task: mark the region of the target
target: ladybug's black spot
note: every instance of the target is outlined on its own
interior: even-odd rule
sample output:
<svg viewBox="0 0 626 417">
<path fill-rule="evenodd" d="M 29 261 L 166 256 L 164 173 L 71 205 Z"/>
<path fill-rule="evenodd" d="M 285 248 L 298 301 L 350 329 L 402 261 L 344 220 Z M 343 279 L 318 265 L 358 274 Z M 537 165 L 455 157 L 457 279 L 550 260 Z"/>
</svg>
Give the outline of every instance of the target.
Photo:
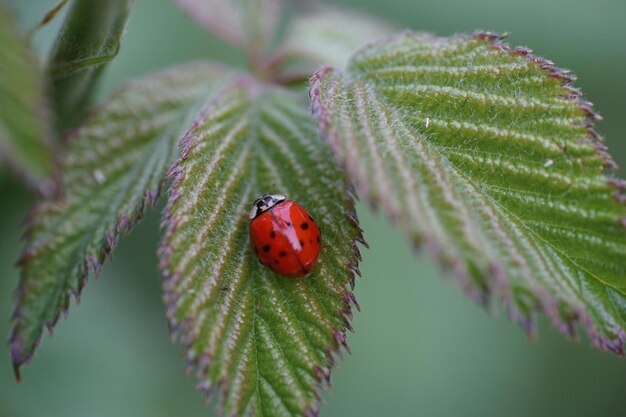
<svg viewBox="0 0 626 417">
<path fill-rule="evenodd" d="M 300 246 L 303 247 L 304 246 L 304 242 L 301 240 L 299 240 Z"/>
<path fill-rule="evenodd" d="M 265 253 L 266 251 L 266 253 L 270 251 L 270 245 L 267 245 L 267 244 L 262 247 L 264 248 L 262 248 Z"/>
<path fill-rule="evenodd" d="M 309 226 L 308 223 L 304 222 L 305 223 L 302 223 L 300 227 L 301 227 L 302 230 L 307 230 Z"/>
<path fill-rule="evenodd" d="M 288 227 L 292 227 L 292 223 L 291 222 L 287 222 L 286 224 Z"/>
<path fill-rule="evenodd" d="M 281 257 L 284 257 L 288 254 L 284 251 L 280 251 L 279 254 Z"/>
<path fill-rule="evenodd" d="M 270 237 L 273 239 L 275 238 L 276 234 L 274 230 L 273 229 L 270 233 Z"/>
<path fill-rule="evenodd" d="M 316 238 L 316 239 L 319 244 L 320 240 L 320 238 L 319 234 Z"/>
</svg>

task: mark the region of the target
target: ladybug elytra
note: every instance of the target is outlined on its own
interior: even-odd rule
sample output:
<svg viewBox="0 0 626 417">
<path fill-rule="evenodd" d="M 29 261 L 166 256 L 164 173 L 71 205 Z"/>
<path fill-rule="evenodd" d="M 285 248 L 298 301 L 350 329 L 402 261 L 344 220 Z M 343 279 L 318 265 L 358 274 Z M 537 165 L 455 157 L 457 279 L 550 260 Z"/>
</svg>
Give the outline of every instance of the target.
<svg viewBox="0 0 626 417">
<path fill-rule="evenodd" d="M 250 237 L 252 246 L 260 263 L 278 274 L 290 277 L 302 277 L 308 275 L 313 269 L 319 257 L 321 246 L 321 232 L 316 222 L 306 209 L 294 201 L 287 200 L 285 196 L 265 194 L 254 201 L 250 214 Z"/>
</svg>

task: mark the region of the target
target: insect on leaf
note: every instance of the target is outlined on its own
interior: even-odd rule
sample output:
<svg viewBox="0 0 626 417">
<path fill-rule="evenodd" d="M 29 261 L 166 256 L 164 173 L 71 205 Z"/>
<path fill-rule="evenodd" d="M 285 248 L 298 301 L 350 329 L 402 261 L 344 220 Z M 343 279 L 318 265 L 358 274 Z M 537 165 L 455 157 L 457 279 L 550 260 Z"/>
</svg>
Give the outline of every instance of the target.
<svg viewBox="0 0 626 417">
<path fill-rule="evenodd" d="M 223 415 L 252 416 L 295 416 L 317 414 L 319 385 L 328 380 L 334 353 L 345 343 L 345 333 L 355 300 L 348 286 L 353 281 L 359 257 L 355 244 L 361 237 L 347 183 L 320 138 L 315 124 L 305 104 L 285 90 L 258 85 L 253 80 L 241 79 L 225 89 L 208 103 L 185 138 L 183 155 L 172 171 L 174 179 L 165 216 L 166 232 L 161 252 L 168 317 L 174 332 L 185 348 L 190 368 L 196 371 L 200 389 L 207 392 L 221 391 L 219 405 Z M 247 211 L 255 198 L 267 192 L 284 194 L 302 204 L 315 218 L 321 230 L 324 246 L 317 266 L 307 278 L 295 279 L 277 275 L 259 263 L 250 245 Z"/>
</svg>

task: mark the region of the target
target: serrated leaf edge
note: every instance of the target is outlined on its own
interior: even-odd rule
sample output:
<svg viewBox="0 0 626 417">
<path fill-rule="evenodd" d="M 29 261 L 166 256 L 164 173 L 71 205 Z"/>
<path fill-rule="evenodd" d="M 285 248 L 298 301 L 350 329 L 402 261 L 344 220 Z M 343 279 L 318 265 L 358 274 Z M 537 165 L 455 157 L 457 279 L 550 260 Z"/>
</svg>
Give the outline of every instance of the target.
<svg viewBox="0 0 626 417">
<path fill-rule="evenodd" d="M 166 174 L 166 180 L 171 181 L 168 193 L 168 199 L 161 224 L 163 234 L 158 253 L 160 259 L 159 264 L 163 279 L 163 298 L 166 305 L 174 306 L 176 297 L 173 288 L 180 277 L 179 273 L 169 271 L 169 258 L 174 249 L 166 243 L 176 230 L 179 219 L 172 213 L 173 207 L 181 196 L 179 189 L 186 176 L 180 166 L 197 144 L 192 134 L 195 129 L 219 101 L 220 97 L 228 93 L 231 88 L 242 88 L 254 95 L 259 94 L 263 86 L 258 84 L 256 80 L 242 75 L 237 79 L 233 80 L 232 84 L 219 91 L 205 107 L 194 123 L 178 143 L 182 154 Z M 344 297 L 344 309 L 340 311 L 344 325 L 334 331 L 335 346 L 328 349 L 327 364 L 316 369 L 317 384 L 314 389 L 317 402 L 301 412 L 307 417 L 315 417 L 319 415 L 319 406 L 323 401 L 319 391 L 331 389 L 330 373 L 337 365 L 337 359 L 343 359 L 342 346 L 349 355 L 351 351 L 346 340 L 347 331 L 355 332 L 350 323 L 353 317 L 352 306 L 360 312 L 360 306 L 351 290 L 355 288 L 355 275 L 362 276 L 358 265 L 362 258 L 357 242 L 368 248 L 361 229 L 355 207 L 357 197 L 354 187 L 350 186 L 345 199 L 351 209 L 346 218 L 355 231 L 355 236 L 352 240 L 352 257 L 354 261 L 347 265 L 350 272 L 348 280 L 351 289 L 345 288 Z M 194 341 L 192 333 L 186 333 L 183 325 L 174 320 L 177 310 L 168 307 L 167 316 L 172 341 L 179 340 L 183 346 L 183 353 L 186 363 L 185 371 L 187 375 L 194 371 L 198 383 L 195 389 L 205 394 L 207 403 L 213 399 L 219 390 L 222 394 L 217 405 L 219 415 L 222 411 L 221 406 L 228 381 L 222 379 L 216 387 L 208 386 L 208 369 L 211 365 L 211 358 L 205 355 L 190 359 L 185 353 Z"/>
<path fill-rule="evenodd" d="M 513 304 L 511 300 L 510 287 L 502 271 L 495 265 L 491 266 L 485 294 L 481 294 L 473 288 L 461 265 L 461 261 L 456 259 L 445 259 L 437 241 L 426 240 L 425 245 L 435 257 L 444 273 L 451 269 L 468 296 L 489 310 L 489 301 L 494 295 L 499 299 L 509 318 L 523 328 L 531 340 L 536 339 L 536 331 L 532 313 L 544 312 L 556 329 L 573 340 L 580 340 L 575 328 L 576 321 L 582 324 L 595 347 L 623 356 L 626 339 L 626 329 L 617 329 L 615 339 L 606 338 L 598 331 L 591 318 L 584 308 L 574 307 L 571 315 L 565 321 L 559 313 L 559 301 L 546 292 L 538 289 L 533 294 L 539 302 L 529 315 L 522 314 Z M 591 143 L 604 163 L 603 175 L 611 188 L 615 189 L 613 196 L 615 200 L 626 206 L 626 181 L 610 175 L 619 168 L 603 143 L 604 139 L 593 127 L 593 122 L 603 118 L 594 111 L 592 103 L 584 99 L 580 90 L 571 84 L 577 79 L 567 70 L 559 68 L 550 60 L 534 55 L 532 50 L 524 47 L 511 47 L 503 41 L 509 35 L 490 32 L 477 32 L 472 35 L 456 35 L 452 37 L 471 38 L 488 42 L 492 48 L 511 54 L 527 58 L 530 62 L 546 72 L 546 76 L 560 81 L 564 98 L 575 102 L 576 106 L 586 114 L 585 128 L 592 141 Z M 336 153 L 336 144 L 339 139 L 337 133 L 331 128 L 330 121 L 331 117 L 322 106 L 321 99 L 321 91 L 322 79 L 335 69 L 329 67 L 322 67 L 315 72 L 310 81 L 309 95 L 311 99 L 311 110 L 318 122 L 324 139 Z M 376 209 L 379 205 L 394 221 L 396 216 L 395 209 L 382 198 L 378 202 L 368 201 L 372 209 Z M 423 32 L 405 32 L 403 36 L 425 39 L 435 43 L 447 39 Z M 378 46 L 398 37 L 398 35 L 391 35 L 371 42 L 358 49 L 354 55 L 368 48 Z M 622 217 L 619 222 L 626 230 L 626 217 Z M 413 241 L 414 249 L 419 250 L 422 246 L 419 242 Z M 357 182 L 357 195 L 362 192 Z"/>
<path fill-rule="evenodd" d="M 103 263 L 108 259 L 110 259 L 120 237 L 128 234 L 133 227 L 143 218 L 147 207 L 154 208 L 167 181 L 168 176 L 164 175 L 156 189 L 147 189 L 131 216 L 121 216 L 117 218 L 114 233 L 108 233 L 97 257 L 88 256 L 84 261 L 80 272 L 78 289 L 72 292 L 77 305 L 80 303 L 80 295 L 86 284 L 91 271 L 98 277 Z M 20 306 L 26 290 L 21 281 L 13 294 L 15 307 L 10 320 L 13 329 L 7 343 L 11 354 L 11 358 L 15 376 L 19 382 L 20 378 L 20 369 L 23 364 L 29 364 L 42 339 L 44 332 L 41 332 L 30 353 L 25 354 L 15 328 L 21 316 Z M 63 198 L 64 191 L 61 185 L 61 174 L 65 168 L 63 160 L 59 159 L 56 162 L 54 177 L 55 184 L 54 188 L 55 192 L 47 198 L 37 203 L 27 214 L 22 222 L 24 229 L 21 241 L 27 241 L 31 236 L 35 226 L 34 219 L 49 201 Z M 108 108 L 110 102 L 123 95 L 128 86 L 137 81 L 131 80 L 119 87 L 106 102 L 90 110 L 85 118 L 84 125 Z M 22 252 L 15 265 L 21 266 L 36 254 L 36 249 L 28 245 Z M 64 146 L 69 147 L 80 135 L 82 127 L 80 126 L 69 131 Z M 70 293 L 64 296 L 62 314 L 67 317 L 71 299 Z M 53 320 L 45 323 L 49 335 L 53 336 L 53 330 L 60 316 L 60 312 Z M 150 76 L 161 76 L 176 72 L 176 68 L 153 72 Z M 213 65 L 221 69 L 222 65 Z M 201 65 L 201 60 L 196 64 Z"/>
</svg>

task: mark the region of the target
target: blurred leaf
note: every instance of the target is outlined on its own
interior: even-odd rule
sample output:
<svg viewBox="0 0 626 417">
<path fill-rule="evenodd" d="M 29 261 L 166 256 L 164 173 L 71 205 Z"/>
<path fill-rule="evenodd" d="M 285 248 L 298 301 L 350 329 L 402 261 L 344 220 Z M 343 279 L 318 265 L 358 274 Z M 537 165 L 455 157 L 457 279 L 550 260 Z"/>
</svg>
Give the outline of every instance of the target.
<svg viewBox="0 0 626 417">
<path fill-rule="evenodd" d="M 49 117 L 45 100 L 40 66 L 36 56 L 18 32 L 7 10 L 0 4 L 0 158 L 24 180 L 44 193 L 49 191 L 52 184 L 50 177 L 52 172 L 53 162 L 50 140 Z"/>
<path fill-rule="evenodd" d="M 395 31 L 393 27 L 372 17 L 349 11 L 345 11 L 328 6 L 315 5 L 303 13 L 295 16 L 291 21 L 285 37 L 286 41 L 282 51 L 289 59 L 301 59 L 317 68 L 321 65 L 330 65 L 343 68 L 355 50 L 368 42 L 383 36 L 389 35 Z"/>
<path fill-rule="evenodd" d="M 185 148 L 181 159 L 171 172 L 175 179 L 166 212 L 166 234 L 161 252 L 169 319 L 174 332 L 186 348 L 189 366 L 197 371 L 200 389 L 208 393 L 221 390 L 220 405 L 223 415 L 286 416 L 313 415 L 317 413 L 319 384 L 328 380 L 335 352 L 344 344 L 354 298 L 346 284 L 353 285 L 359 257 L 355 241 L 362 241 L 347 185 L 330 152 L 320 140 L 313 120 L 305 106 L 286 91 L 257 85 L 251 80 L 241 80 L 222 92 L 207 105 L 184 140 Z M 322 232 L 324 246 L 318 266 L 307 278 L 296 279 L 279 276 L 260 265 L 249 244 L 247 211 L 255 198 L 268 191 L 280 192 L 301 203 L 317 218 Z"/>
<path fill-rule="evenodd" d="M 221 39 L 232 44 L 244 47 L 252 53 L 265 49 L 274 39 L 278 25 L 282 16 L 283 0 L 175 0 L 178 5 L 187 13 L 189 17 L 209 32 Z"/>
<path fill-rule="evenodd" d="M 58 129 L 61 133 L 74 126 L 84 117 L 101 76 L 108 63 L 114 59 L 120 48 L 120 42 L 133 0 L 74 0 L 69 10 L 52 51 L 49 66 L 49 72 L 51 87 L 51 94 L 54 101 Z"/>
<path fill-rule="evenodd" d="M 31 39 L 37 31 L 43 28 L 55 18 L 65 6 L 69 0 L 60 0 L 54 7 L 47 11 L 43 17 L 40 21 L 29 33 L 28 37 Z"/>
<path fill-rule="evenodd" d="M 371 45 L 354 55 L 345 73 L 325 67 L 313 77 L 311 92 L 314 113 L 341 166 L 345 166 L 359 194 L 394 217 L 415 243 L 426 243 L 445 266 L 455 271 L 472 297 L 486 303 L 491 294 L 502 300 L 513 319 L 532 332 L 534 312 L 545 311 L 558 329 L 575 337 L 574 321 L 581 320 L 596 346 L 622 354 L 626 313 L 626 236 L 625 183 L 604 173 L 615 166 L 592 127 L 595 114 L 570 84 L 572 77 L 548 61 L 534 57 L 525 48 L 511 49 L 492 34 L 438 38 L 428 35 L 408 33 Z"/>
<path fill-rule="evenodd" d="M 20 260 L 21 272 L 13 322 L 14 327 L 10 342 L 13 362 L 17 373 L 20 365 L 29 360 L 39 340 L 44 326 L 52 330 L 61 312 L 68 309 L 71 293 L 78 299 L 91 267 L 97 274 L 104 259 L 110 256 L 120 234 L 127 233 L 142 216 L 147 205 L 153 205 L 160 192 L 164 174 L 178 156 L 177 144 L 189 118 L 195 115 L 197 101 L 206 96 L 223 76 L 224 69 L 208 64 L 195 64 L 163 72 L 129 84 L 86 121 L 85 125 L 73 133 L 64 161 L 60 192 L 53 198 L 41 202 L 29 216 L 26 235 L 26 248 Z"/>
</svg>

